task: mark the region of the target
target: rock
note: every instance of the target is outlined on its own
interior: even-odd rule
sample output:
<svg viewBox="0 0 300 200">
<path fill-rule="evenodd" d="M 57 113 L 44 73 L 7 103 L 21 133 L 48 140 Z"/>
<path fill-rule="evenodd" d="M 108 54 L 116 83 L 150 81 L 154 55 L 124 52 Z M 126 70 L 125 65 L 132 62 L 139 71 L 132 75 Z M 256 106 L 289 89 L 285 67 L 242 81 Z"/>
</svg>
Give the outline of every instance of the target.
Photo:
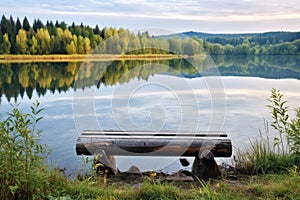
<svg viewBox="0 0 300 200">
<path fill-rule="evenodd" d="M 191 171 L 185 170 L 181 170 L 178 172 L 182 172 L 181 173 L 186 175 L 189 176 L 193 177 L 193 175 Z"/>
<path fill-rule="evenodd" d="M 188 176 L 180 172 L 177 172 L 173 174 L 168 176 L 168 177 L 165 178 L 165 180 L 170 181 L 179 181 L 183 182 L 190 181 L 194 181 L 194 179 L 190 176 Z"/>
<path fill-rule="evenodd" d="M 185 167 L 189 166 L 190 163 L 189 162 L 186 158 L 180 158 L 179 160 L 182 166 Z"/>
<path fill-rule="evenodd" d="M 236 168 L 226 163 L 222 163 L 219 167 L 221 171 L 230 172 L 235 172 L 236 173 L 237 172 Z"/>
<path fill-rule="evenodd" d="M 136 189 L 140 189 L 143 185 L 143 183 L 138 183 L 131 186 L 133 187 L 131 188 Z"/>
<path fill-rule="evenodd" d="M 195 157 L 195 159 L 192 168 L 192 173 L 196 176 L 201 179 L 206 180 L 210 178 L 216 178 L 220 176 L 221 174 L 221 173 L 215 160 L 214 161 L 214 156 L 212 152 L 208 150 L 206 150 L 202 152 L 199 152 L 199 155 Z"/>
<path fill-rule="evenodd" d="M 141 173 L 140 169 L 136 166 L 132 166 L 125 172 L 129 173 L 140 174 Z"/>
<path fill-rule="evenodd" d="M 228 175 L 227 178 L 233 180 L 237 180 L 238 179 L 236 175 Z"/>
</svg>

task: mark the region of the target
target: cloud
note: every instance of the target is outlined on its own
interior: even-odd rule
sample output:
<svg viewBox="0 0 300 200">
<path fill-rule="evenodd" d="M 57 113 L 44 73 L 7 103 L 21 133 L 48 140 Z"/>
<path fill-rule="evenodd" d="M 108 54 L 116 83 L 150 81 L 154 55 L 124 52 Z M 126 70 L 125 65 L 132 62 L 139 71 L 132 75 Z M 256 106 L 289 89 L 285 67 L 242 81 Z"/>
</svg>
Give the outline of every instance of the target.
<svg viewBox="0 0 300 200">
<path fill-rule="evenodd" d="M 223 17 L 230 17 L 226 20 L 238 20 L 239 18 L 243 21 L 248 19 L 252 19 L 256 17 L 261 18 L 265 18 L 267 15 L 269 19 L 273 17 L 276 19 L 280 18 L 284 19 L 289 18 L 299 18 L 300 12 L 299 3 L 300 5 L 300 0 L 296 0 L 287 2 L 282 0 L 267 0 L 263 1 L 259 0 L 237 0 L 233 1 L 223 0 L 197 0 L 180 1 L 168 0 L 164 1 L 144 0 L 130 1 L 120 0 L 104 1 L 90 0 L 78 2 L 75 5 L 73 0 L 67 0 L 63 1 L 55 0 L 47 0 L 42 4 L 37 4 L 36 1 L 30 0 L 20 2 L 4 1 L 0 4 L 3 8 L 8 8 L 15 7 L 15 3 L 29 12 L 34 8 L 35 12 L 38 12 L 38 7 L 42 11 L 48 11 L 49 13 L 53 13 L 70 15 L 74 14 L 104 16 L 122 16 L 146 18 L 163 19 L 201 20 L 225 20 Z"/>
<path fill-rule="evenodd" d="M 260 1 L 255 0 L 253 1 L 246 0 L 238 1 L 219 1 L 214 0 L 192 1 L 175 1 L 171 0 L 163 1 L 145 1 L 147 0 L 132 1 L 116 0 L 104 3 L 93 0 L 89 0 L 84 6 L 80 6 L 75 9 L 71 9 L 76 12 L 73 12 L 65 7 L 61 10 L 60 14 L 78 14 L 85 15 L 108 16 L 118 16 L 142 18 L 165 19 L 171 19 L 190 20 L 194 21 L 198 20 L 213 21 L 244 21 L 266 19 L 293 19 L 297 18 L 300 19 L 300 15 L 298 7 L 300 1 L 298 0 L 287 3 L 279 0 L 275 1 Z M 72 6 L 73 2 L 69 5 Z"/>
<path fill-rule="evenodd" d="M 193 27 L 202 23 L 233 23 L 238 22 L 242 23 L 249 22 L 267 23 L 272 21 L 275 25 L 277 21 L 283 22 L 282 27 L 293 27 L 292 23 L 296 21 L 300 22 L 300 0 L 289 1 L 283 0 L 224 0 L 189 0 L 183 1 L 167 0 L 163 1 L 151 0 L 139 0 L 135 1 L 117 0 L 105 1 L 93 0 L 79 1 L 75 3 L 73 0 L 44 0 L 42 4 L 35 0 L 14 1 L 2 0 L 0 6 L 5 14 L 12 14 L 16 16 L 21 15 L 29 15 L 40 18 L 51 17 L 57 19 L 76 20 L 85 22 L 96 21 L 112 26 L 122 26 L 127 28 L 133 28 L 157 25 L 163 27 L 169 22 L 171 28 L 178 25 L 179 30 L 181 25 Z M 294 24 L 295 30 L 299 27 Z"/>
</svg>

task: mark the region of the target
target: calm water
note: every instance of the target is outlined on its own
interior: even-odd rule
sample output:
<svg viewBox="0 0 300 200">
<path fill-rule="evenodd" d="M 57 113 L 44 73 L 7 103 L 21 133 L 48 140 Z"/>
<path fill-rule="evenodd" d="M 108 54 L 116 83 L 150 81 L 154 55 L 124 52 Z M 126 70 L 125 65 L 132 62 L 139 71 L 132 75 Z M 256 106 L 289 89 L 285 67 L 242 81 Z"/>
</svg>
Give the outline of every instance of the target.
<svg viewBox="0 0 300 200">
<path fill-rule="evenodd" d="M 0 111 L 4 113 L 10 109 L 9 103 L 16 101 L 21 102 L 21 106 L 25 111 L 37 98 L 45 110 L 43 114 L 44 118 L 38 126 L 43 130 L 42 142 L 48 144 L 53 150 L 51 161 L 54 165 L 67 169 L 71 173 L 81 168 L 82 158 L 75 155 L 75 147 L 76 141 L 82 129 L 150 130 L 154 131 L 169 130 L 197 131 L 202 130 L 222 130 L 227 132 L 235 147 L 241 147 L 259 135 L 259 129 L 264 129 L 264 119 L 270 121 L 269 112 L 266 107 L 271 88 L 279 88 L 284 94 L 291 110 L 299 105 L 300 99 L 300 57 L 293 56 L 271 57 L 214 57 L 213 62 L 208 58 L 201 58 L 194 60 L 183 59 L 154 61 L 120 61 L 96 63 L 36 63 L 0 65 L 1 106 Z M 117 157 L 117 163 L 120 170 L 125 170 L 136 164 L 141 170 L 160 169 L 170 172 L 180 168 L 177 158 Z M 227 161 L 227 159 L 222 159 L 218 162 Z"/>
</svg>

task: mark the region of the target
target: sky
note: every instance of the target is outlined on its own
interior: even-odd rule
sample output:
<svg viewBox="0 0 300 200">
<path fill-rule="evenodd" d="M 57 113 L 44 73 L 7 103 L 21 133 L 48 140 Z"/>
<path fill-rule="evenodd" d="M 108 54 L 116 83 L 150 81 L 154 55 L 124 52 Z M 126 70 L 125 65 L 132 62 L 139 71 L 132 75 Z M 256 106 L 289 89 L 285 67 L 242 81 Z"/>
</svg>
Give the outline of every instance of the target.
<svg viewBox="0 0 300 200">
<path fill-rule="evenodd" d="M 4 15 L 8 17 L 12 15 L 14 19 L 17 17 L 23 19 L 25 15 L 31 22 L 36 18 L 40 18 L 44 23 L 47 20 L 54 20 L 64 21 L 70 25 L 73 21 L 77 24 L 83 23 L 87 25 L 94 26 L 98 24 L 100 28 L 106 26 L 120 27 L 127 28 L 133 31 L 149 29 L 157 29 L 157 34 L 172 33 L 188 31 L 194 31 L 212 33 L 239 33 L 256 32 L 279 31 L 300 31 L 300 0 L 195 0 L 137 0 L 133 1 L 129 0 L 86 0 L 82 1 L 70 0 L 45 0 L 41 1 L 35 0 L 0 0 L 0 9 Z"/>
</svg>

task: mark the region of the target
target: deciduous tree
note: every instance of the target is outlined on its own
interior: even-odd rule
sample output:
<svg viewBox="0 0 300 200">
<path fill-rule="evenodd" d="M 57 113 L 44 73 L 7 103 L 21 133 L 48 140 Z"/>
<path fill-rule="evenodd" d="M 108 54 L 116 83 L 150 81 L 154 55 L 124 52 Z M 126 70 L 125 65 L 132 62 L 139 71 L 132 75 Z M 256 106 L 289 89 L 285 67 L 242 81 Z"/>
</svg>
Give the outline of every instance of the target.
<svg viewBox="0 0 300 200">
<path fill-rule="evenodd" d="M 20 29 L 16 37 L 16 41 L 17 51 L 19 54 L 26 54 L 28 49 L 27 42 L 28 42 L 26 32 L 24 29 Z"/>
<path fill-rule="evenodd" d="M 8 34 L 6 32 L 3 36 L 3 39 L 0 50 L 1 52 L 1 54 L 9 54 L 10 52 L 11 44 L 9 40 Z"/>
</svg>

